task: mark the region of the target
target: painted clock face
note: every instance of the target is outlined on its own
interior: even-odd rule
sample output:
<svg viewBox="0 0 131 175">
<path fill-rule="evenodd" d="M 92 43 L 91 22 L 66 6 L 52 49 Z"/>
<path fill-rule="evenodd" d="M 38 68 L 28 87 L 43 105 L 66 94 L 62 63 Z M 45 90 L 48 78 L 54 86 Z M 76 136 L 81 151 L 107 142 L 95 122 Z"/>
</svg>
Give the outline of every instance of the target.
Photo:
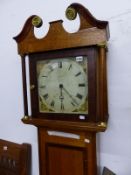
<svg viewBox="0 0 131 175">
<path fill-rule="evenodd" d="M 88 112 L 88 100 L 87 96 L 88 96 L 87 67 L 87 58 L 82 56 L 78 56 L 80 57 L 74 57 L 58 59 L 54 59 L 38 61 L 37 64 L 38 95 L 39 97 L 39 111 L 43 113 L 47 112 L 48 113 L 76 113 L 87 114 Z"/>
</svg>

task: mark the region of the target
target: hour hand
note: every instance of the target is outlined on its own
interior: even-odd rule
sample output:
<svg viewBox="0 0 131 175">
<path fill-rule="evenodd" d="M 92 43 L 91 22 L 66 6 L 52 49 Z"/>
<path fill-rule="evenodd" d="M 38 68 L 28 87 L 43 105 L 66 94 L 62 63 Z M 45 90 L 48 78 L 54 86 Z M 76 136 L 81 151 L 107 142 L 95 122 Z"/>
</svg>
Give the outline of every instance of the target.
<svg viewBox="0 0 131 175">
<path fill-rule="evenodd" d="M 59 97 L 62 101 L 64 99 L 63 94 L 63 90 L 62 92 L 63 88 L 63 84 L 59 84 L 60 92 L 60 97 Z"/>
<path fill-rule="evenodd" d="M 63 102 L 64 98 L 63 93 L 63 84 L 59 84 L 60 92 L 60 96 L 59 97 L 61 101 L 61 107 L 60 107 L 62 111 L 64 110 L 64 106 Z"/>
</svg>

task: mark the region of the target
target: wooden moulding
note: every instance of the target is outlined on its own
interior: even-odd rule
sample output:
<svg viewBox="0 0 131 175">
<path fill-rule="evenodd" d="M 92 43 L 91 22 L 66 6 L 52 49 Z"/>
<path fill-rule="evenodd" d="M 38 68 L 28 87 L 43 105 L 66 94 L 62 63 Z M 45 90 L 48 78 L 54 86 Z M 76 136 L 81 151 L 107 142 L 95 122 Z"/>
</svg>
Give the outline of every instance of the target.
<svg viewBox="0 0 131 175">
<path fill-rule="evenodd" d="M 18 52 L 20 55 L 24 55 L 36 52 L 41 52 L 54 50 L 70 48 L 81 47 L 95 45 L 105 42 L 108 40 L 109 36 L 108 22 L 106 21 L 100 21 L 94 18 L 86 8 L 79 4 L 75 3 L 73 3 L 68 7 L 74 8 L 79 16 L 80 20 L 80 26 L 78 31 L 74 33 L 69 33 L 64 29 L 62 24 L 63 22 L 62 20 L 54 21 L 55 22 L 50 22 L 50 25 L 49 30 L 46 36 L 40 39 L 36 38 L 34 34 L 34 24 L 33 26 L 32 21 L 36 16 L 36 15 L 29 17 L 24 26 L 23 29 L 20 34 L 15 37 L 14 38 L 18 44 Z M 55 45 L 54 43 L 55 40 Z"/>
<path fill-rule="evenodd" d="M 70 131 L 68 130 L 80 131 L 84 131 L 88 132 L 86 131 L 97 132 L 95 131 L 99 132 L 103 132 L 105 131 L 107 127 L 103 122 L 101 123 L 97 122 L 99 123 L 89 122 L 77 122 L 65 121 L 61 121 L 55 120 L 51 122 L 51 120 L 43 119 L 45 120 L 38 118 L 29 117 L 25 119 L 25 118 L 22 119 L 23 123 L 28 124 L 35 125 L 37 127 L 51 128 L 55 130 L 59 129 L 62 130 L 66 131 L 66 130 Z"/>
</svg>

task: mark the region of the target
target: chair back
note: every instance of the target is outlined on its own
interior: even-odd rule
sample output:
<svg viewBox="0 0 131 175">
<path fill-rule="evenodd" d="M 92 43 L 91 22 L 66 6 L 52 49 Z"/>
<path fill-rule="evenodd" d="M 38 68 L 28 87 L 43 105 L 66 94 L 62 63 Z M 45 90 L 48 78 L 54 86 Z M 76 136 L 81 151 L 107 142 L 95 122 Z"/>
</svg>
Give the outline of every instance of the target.
<svg viewBox="0 0 131 175">
<path fill-rule="evenodd" d="M 30 172 L 31 166 L 31 145 L 25 143 L 21 144 L 16 143 L 0 139 L 0 175 L 30 175 L 31 171 Z"/>
</svg>

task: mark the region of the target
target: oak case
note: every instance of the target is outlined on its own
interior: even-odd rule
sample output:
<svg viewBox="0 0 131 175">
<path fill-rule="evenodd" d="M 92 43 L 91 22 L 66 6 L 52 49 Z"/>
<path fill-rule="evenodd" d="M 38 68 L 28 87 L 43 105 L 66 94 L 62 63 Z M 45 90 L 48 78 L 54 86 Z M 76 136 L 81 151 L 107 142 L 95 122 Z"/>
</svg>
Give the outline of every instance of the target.
<svg viewBox="0 0 131 175">
<path fill-rule="evenodd" d="M 21 33 L 18 36 L 14 37 L 18 45 L 18 52 L 21 56 L 22 70 L 24 106 L 24 116 L 21 120 L 26 124 L 35 125 L 38 129 L 38 136 L 40 168 L 40 175 L 93 175 L 97 175 L 96 154 L 96 133 L 98 132 L 105 131 L 107 127 L 108 117 L 107 83 L 106 66 L 106 56 L 107 48 L 106 43 L 109 38 L 109 30 L 107 21 L 100 21 L 94 18 L 86 8 L 79 4 L 73 3 L 67 8 L 66 13 L 68 19 L 74 20 L 77 13 L 80 18 L 80 27 L 78 31 L 74 33 L 69 33 L 64 30 L 61 20 L 50 23 L 50 27 L 46 37 L 39 39 L 35 38 L 34 33 L 34 27 L 41 27 L 41 18 L 34 15 L 28 18 Z M 86 105 L 88 108 L 88 112 L 83 114 L 82 111 L 69 113 L 60 111 L 58 112 L 40 112 L 39 107 L 38 88 L 37 71 L 36 66 L 38 61 L 47 59 L 48 60 L 56 59 L 60 60 L 71 57 L 76 57 L 78 56 L 85 56 L 87 59 L 87 71 L 86 76 L 87 78 L 85 82 L 88 84 L 88 95 L 86 99 Z M 29 59 L 30 81 L 31 107 L 31 117 L 28 113 L 27 83 L 26 66 L 25 61 L 27 55 Z M 63 84 L 59 84 L 59 88 L 63 88 Z"/>
</svg>

